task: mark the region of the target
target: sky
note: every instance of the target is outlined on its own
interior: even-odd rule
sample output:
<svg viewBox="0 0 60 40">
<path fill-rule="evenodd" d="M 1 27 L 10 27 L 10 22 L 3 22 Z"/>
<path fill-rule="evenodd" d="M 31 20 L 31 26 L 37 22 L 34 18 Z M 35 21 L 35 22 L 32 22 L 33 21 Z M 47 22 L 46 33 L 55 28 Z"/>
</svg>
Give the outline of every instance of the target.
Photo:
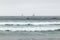
<svg viewBox="0 0 60 40">
<path fill-rule="evenodd" d="M 27 16 L 32 16 L 34 13 L 36 17 L 37 16 L 60 16 L 60 0 L 0 0 L 0 16 L 22 16 L 20 15 Z"/>
</svg>

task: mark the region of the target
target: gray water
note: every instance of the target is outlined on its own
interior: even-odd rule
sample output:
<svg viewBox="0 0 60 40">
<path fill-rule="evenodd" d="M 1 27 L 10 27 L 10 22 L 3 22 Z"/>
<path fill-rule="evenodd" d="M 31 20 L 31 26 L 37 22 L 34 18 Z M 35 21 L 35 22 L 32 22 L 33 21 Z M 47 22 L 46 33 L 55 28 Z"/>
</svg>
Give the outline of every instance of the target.
<svg viewBox="0 0 60 40">
<path fill-rule="evenodd" d="M 58 31 L 52 31 L 54 32 L 50 31 L 52 32 L 0 32 L 0 40 L 60 40 L 60 32 Z"/>
<path fill-rule="evenodd" d="M 0 40 L 60 40 L 60 20 L 0 20 Z M 40 23 L 39 24 L 39 25 L 36 24 Z M 19 26 L 16 25 L 19 24 Z M 43 23 L 42 24 L 42 22 L 43 22 Z M 49 23 L 46 23 L 47 22 Z M 6 24 L 7 24 L 7 25 L 6 26 Z M 12 24 L 14 25 L 11 25 Z"/>
</svg>

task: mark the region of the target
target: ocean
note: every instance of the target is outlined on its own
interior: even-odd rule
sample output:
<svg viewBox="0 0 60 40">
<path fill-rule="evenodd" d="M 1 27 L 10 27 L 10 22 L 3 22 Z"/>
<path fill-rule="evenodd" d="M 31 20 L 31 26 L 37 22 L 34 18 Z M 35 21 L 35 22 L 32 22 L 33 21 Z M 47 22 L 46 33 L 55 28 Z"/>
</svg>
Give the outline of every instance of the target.
<svg viewBox="0 0 60 40">
<path fill-rule="evenodd" d="M 17 20 L 13 19 L 15 20 L 9 20 L 11 19 L 7 20 L 6 19 L 4 20 L 0 20 L 0 40 L 60 40 L 60 20 L 59 19 L 55 20 L 56 19 L 46 20 L 28 20 L 30 19 L 26 20 Z"/>
</svg>

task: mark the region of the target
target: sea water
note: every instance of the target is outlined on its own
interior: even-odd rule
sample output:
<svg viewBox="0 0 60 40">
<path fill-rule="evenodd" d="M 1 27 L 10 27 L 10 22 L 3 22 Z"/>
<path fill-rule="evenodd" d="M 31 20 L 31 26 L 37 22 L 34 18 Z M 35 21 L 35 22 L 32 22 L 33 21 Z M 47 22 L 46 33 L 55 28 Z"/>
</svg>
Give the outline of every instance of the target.
<svg viewBox="0 0 60 40">
<path fill-rule="evenodd" d="M 60 20 L 0 20 L 0 40 L 59 40 L 60 38 Z"/>
</svg>

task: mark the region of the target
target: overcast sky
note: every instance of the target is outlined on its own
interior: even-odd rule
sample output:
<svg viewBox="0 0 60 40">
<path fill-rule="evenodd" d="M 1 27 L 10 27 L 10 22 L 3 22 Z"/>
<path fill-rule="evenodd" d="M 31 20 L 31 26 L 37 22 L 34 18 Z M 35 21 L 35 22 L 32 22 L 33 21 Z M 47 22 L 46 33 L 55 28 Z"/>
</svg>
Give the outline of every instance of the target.
<svg viewBox="0 0 60 40">
<path fill-rule="evenodd" d="M 0 0 L 0 16 L 20 16 L 22 14 L 26 16 L 32 16 L 30 15 L 35 14 L 37 16 L 60 16 L 60 0 Z"/>
</svg>

